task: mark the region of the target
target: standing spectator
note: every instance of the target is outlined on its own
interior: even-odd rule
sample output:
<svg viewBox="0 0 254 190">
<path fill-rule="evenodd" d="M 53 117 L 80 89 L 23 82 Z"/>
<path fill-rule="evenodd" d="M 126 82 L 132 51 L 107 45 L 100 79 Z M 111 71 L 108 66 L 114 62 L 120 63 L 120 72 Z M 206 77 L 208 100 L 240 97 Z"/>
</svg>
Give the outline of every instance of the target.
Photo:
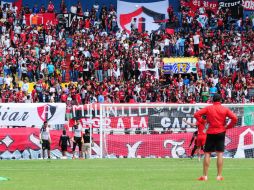
<svg viewBox="0 0 254 190">
<path fill-rule="evenodd" d="M 204 80 L 206 76 L 206 69 L 205 71 L 206 61 L 202 58 L 204 57 L 200 57 L 200 59 L 198 63 L 198 68 L 201 70 L 202 74 L 202 79 Z"/>
<path fill-rule="evenodd" d="M 53 64 L 51 63 L 49 63 L 47 67 L 49 77 L 53 77 L 54 76 L 55 68 Z"/>
<path fill-rule="evenodd" d="M 185 39 L 182 35 L 179 39 L 179 52 L 180 56 L 184 56 L 185 48 Z"/>
<path fill-rule="evenodd" d="M 221 102 L 221 97 L 218 93 L 213 96 L 213 105 L 204 108 L 195 113 L 194 116 L 197 120 L 198 122 L 202 122 L 202 116 L 206 116 L 207 120 L 208 125 L 209 124 L 207 132 L 207 137 L 205 145 L 205 151 L 204 149 L 205 155 L 203 169 L 203 176 L 202 176 L 197 180 L 207 181 L 208 177 L 208 169 L 209 169 L 211 153 L 216 151 L 217 157 L 217 178 L 215 179 L 220 180 L 218 181 L 225 179 L 222 177 L 223 163 L 223 155 L 225 144 L 225 138 L 226 130 L 232 128 L 233 128 L 237 121 L 237 116 L 231 111 L 227 108 L 221 105 L 220 100 Z M 227 117 L 231 119 L 231 122 L 227 125 L 225 126 L 226 121 Z"/>
<path fill-rule="evenodd" d="M 138 26 L 137 25 L 137 18 L 134 18 L 131 23 L 131 30 L 134 31 L 136 30 Z"/>
<path fill-rule="evenodd" d="M 55 10 L 54 5 L 52 2 L 52 1 L 49 1 L 48 7 L 47 10 L 48 13 L 54 13 L 54 8 Z"/>
<path fill-rule="evenodd" d="M 7 75 L 4 79 L 4 84 L 8 87 L 10 88 L 13 81 L 13 78 L 9 76 L 11 75 Z"/>
<path fill-rule="evenodd" d="M 23 82 L 22 86 L 21 90 L 22 88 L 22 93 L 23 91 L 26 95 L 28 93 L 29 87 L 29 83 L 28 85 L 27 80 L 24 80 L 24 84 Z"/>
<path fill-rule="evenodd" d="M 37 4 L 35 4 L 32 10 L 32 13 L 36 14 L 39 13 L 40 10 L 39 9 Z"/>
<path fill-rule="evenodd" d="M 248 66 L 248 70 L 251 75 L 251 77 L 254 77 L 254 54 L 250 60 L 249 59 Z"/>
<path fill-rule="evenodd" d="M 193 37 L 194 47 L 194 52 L 196 56 L 199 56 L 199 48 L 200 40 L 200 36 L 197 31 Z"/>
<path fill-rule="evenodd" d="M 214 85 L 216 84 L 212 84 L 212 87 L 211 85 L 209 92 L 210 90 L 210 97 L 213 97 L 215 93 L 216 95 L 218 92 L 218 90 L 216 86 Z"/>
<path fill-rule="evenodd" d="M 61 0 L 60 7 L 60 13 L 65 13 L 66 5 L 64 0 Z"/>
</svg>

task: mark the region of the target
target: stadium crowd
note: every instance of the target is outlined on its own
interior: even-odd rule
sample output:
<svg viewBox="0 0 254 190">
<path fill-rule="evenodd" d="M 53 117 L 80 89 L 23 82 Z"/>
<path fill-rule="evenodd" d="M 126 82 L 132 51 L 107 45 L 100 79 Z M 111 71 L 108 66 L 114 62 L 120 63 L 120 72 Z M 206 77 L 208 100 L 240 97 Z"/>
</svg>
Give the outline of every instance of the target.
<svg viewBox="0 0 254 190">
<path fill-rule="evenodd" d="M 174 12 L 172 6 L 168 8 L 169 23 L 161 23 L 161 28 L 151 33 L 138 31 L 137 21 L 133 20 L 131 24 L 132 30 L 130 34 L 125 31 L 119 31 L 117 24 L 117 15 L 114 6 L 107 7 L 102 5 L 95 4 L 91 10 L 82 10 L 80 3 L 76 7 L 77 14 L 84 15 L 85 20 L 79 20 L 73 23 L 70 28 L 65 28 L 56 21 L 49 22 L 45 25 L 36 25 L 28 26 L 24 18 L 24 14 L 31 13 L 55 12 L 55 6 L 51 1 L 47 7 L 40 7 L 35 6 L 30 10 L 25 4 L 20 11 L 7 7 L 0 8 L 0 102 L 65 102 L 69 104 L 82 104 L 97 102 L 117 103 L 122 102 L 157 102 L 182 103 L 209 102 L 214 93 L 221 93 L 224 103 L 239 103 L 254 102 L 254 97 L 249 94 L 249 89 L 254 88 L 254 19 L 249 17 L 233 19 L 229 10 L 219 10 L 215 13 L 209 12 L 207 25 L 201 26 L 196 18 L 208 10 L 201 8 L 195 12 L 182 6 L 179 12 Z M 197 73 L 185 74 L 173 74 L 164 75 L 163 70 L 163 57 L 191 57 L 198 56 Z M 60 6 L 63 14 L 68 12 L 63 0 Z M 69 48 L 66 41 L 67 37 L 73 39 L 73 46 Z M 174 33 L 167 33 L 166 26 L 174 27 Z M 34 85 L 33 90 L 29 94 L 29 85 L 32 81 Z"/>
</svg>

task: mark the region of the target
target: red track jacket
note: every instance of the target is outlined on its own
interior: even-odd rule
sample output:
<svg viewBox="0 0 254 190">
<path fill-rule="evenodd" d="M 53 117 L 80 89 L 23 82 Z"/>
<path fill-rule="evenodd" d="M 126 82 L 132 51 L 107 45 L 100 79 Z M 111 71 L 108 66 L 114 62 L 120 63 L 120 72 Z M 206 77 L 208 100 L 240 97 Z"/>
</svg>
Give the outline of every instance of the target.
<svg viewBox="0 0 254 190">
<path fill-rule="evenodd" d="M 233 128 L 237 121 L 237 117 L 232 111 L 227 108 L 223 106 L 222 106 L 220 102 L 215 102 L 213 105 L 206 107 L 200 110 L 194 114 L 194 117 L 198 120 L 196 121 L 201 122 L 202 120 L 202 116 L 205 115 L 206 115 L 207 119 L 207 122 L 209 125 L 207 132 L 207 134 L 216 134 L 221 133 L 226 131 L 226 129 Z M 228 116 L 231 120 L 231 121 L 226 127 L 226 119 Z"/>
</svg>

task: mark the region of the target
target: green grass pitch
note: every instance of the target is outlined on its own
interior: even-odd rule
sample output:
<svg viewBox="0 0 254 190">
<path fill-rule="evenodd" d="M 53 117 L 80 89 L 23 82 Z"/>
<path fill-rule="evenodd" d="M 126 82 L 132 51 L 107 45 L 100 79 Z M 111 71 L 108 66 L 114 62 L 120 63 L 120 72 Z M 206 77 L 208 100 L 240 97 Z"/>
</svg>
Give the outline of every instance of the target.
<svg viewBox="0 0 254 190">
<path fill-rule="evenodd" d="M 9 178 L 9 181 L 0 181 L 0 190 L 77 190 L 81 189 L 92 190 L 254 190 L 254 159 L 226 159 L 224 164 L 224 181 L 216 181 L 216 164 L 215 159 L 212 159 L 209 174 L 209 178 L 207 182 L 199 181 L 195 180 L 202 174 L 202 162 L 198 162 L 196 159 L 192 160 L 188 159 L 100 159 L 95 160 L 45 160 L 15 161 L 11 160 L 7 161 L 0 161 L 0 176 Z"/>
</svg>

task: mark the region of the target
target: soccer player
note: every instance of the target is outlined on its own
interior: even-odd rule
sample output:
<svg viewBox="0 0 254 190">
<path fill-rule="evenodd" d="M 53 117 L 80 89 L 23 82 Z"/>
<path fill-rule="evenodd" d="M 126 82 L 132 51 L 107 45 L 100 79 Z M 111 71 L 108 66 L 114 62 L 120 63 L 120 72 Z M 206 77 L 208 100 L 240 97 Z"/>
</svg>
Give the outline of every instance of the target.
<svg viewBox="0 0 254 190">
<path fill-rule="evenodd" d="M 74 136 L 72 140 L 73 142 L 73 146 L 72 150 L 73 154 L 73 159 L 75 159 L 75 151 L 77 144 L 79 148 L 79 157 L 82 158 L 82 126 L 79 120 L 77 120 L 75 125 L 73 127 Z"/>
<path fill-rule="evenodd" d="M 45 121 L 42 128 L 41 127 L 40 134 L 40 142 L 42 145 L 42 156 L 44 160 L 45 156 L 45 151 L 47 150 L 48 155 L 48 159 L 50 159 L 50 149 L 51 139 L 50 135 L 49 128 L 47 121 Z"/>
<path fill-rule="evenodd" d="M 66 130 L 63 130 L 61 137 L 60 135 L 59 145 L 61 148 L 62 154 L 65 158 L 66 155 L 67 147 L 70 146 L 70 139 L 68 135 L 66 135 Z"/>
<path fill-rule="evenodd" d="M 191 152 L 191 157 L 192 159 L 194 155 L 196 150 L 197 150 L 198 146 L 197 148 L 197 139 L 198 131 L 195 131 L 193 134 L 189 147 L 191 147 L 191 146 L 194 141 L 194 146 Z"/>
<path fill-rule="evenodd" d="M 88 157 L 90 153 L 90 147 L 91 149 L 90 144 L 90 133 L 89 129 L 86 129 L 84 134 L 83 135 L 83 142 L 84 144 L 82 146 L 82 151 L 84 154 L 85 158 L 89 158 Z"/>
<path fill-rule="evenodd" d="M 216 151 L 217 157 L 217 178 L 215 178 L 219 181 L 225 179 L 222 177 L 223 163 L 223 154 L 225 145 L 225 138 L 226 130 L 232 128 L 233 128 L 237 121 L 237 116 L 229 109 L 221 105 L 220 100 L 221 102 L 221 96 L 218 94 L 214 94 L 213 99 L 213 105 L 205 107 L 194 114 L 194 116 L 197 120 L 199 122 L 203 121 L 202 120 L 202 116 L 206 116 L 207 121 L 208 125 L 207 133 L 207 137 L 205 145 L 205 150 L 204 148 L 205 156 L 203 166 L 203 176 L 197 179 L 203 181 L 208 181 L 208 169 L 209 169 L 211 153 Z M 227 117 L 231 119 L 230 123 L 226 126 L 226 121 Z"/>
<path fill-rule="evenodd" d="M 202 119 L 202 121 L 200 122 L 193 123 L 189 122 L 184 119 L 183 120 L 184 122 L 193 127 L 195 127 L 195 125 L 198 129 L 198 131 L 194 132 L 189 147 L 191 146 L 195 138 L 195 144 L 193 149 L 191 153 L 191 158 L 193 158 L 193 156 L 196 150 L 198 150 L 198 158 L 199 162 L 201 158 L 200 150 L 204 150 L 204 147 L 206 139 L 206 135 L 204 131 L 205 130 L 205 126 L 206 120 Z"/>
</svg>

